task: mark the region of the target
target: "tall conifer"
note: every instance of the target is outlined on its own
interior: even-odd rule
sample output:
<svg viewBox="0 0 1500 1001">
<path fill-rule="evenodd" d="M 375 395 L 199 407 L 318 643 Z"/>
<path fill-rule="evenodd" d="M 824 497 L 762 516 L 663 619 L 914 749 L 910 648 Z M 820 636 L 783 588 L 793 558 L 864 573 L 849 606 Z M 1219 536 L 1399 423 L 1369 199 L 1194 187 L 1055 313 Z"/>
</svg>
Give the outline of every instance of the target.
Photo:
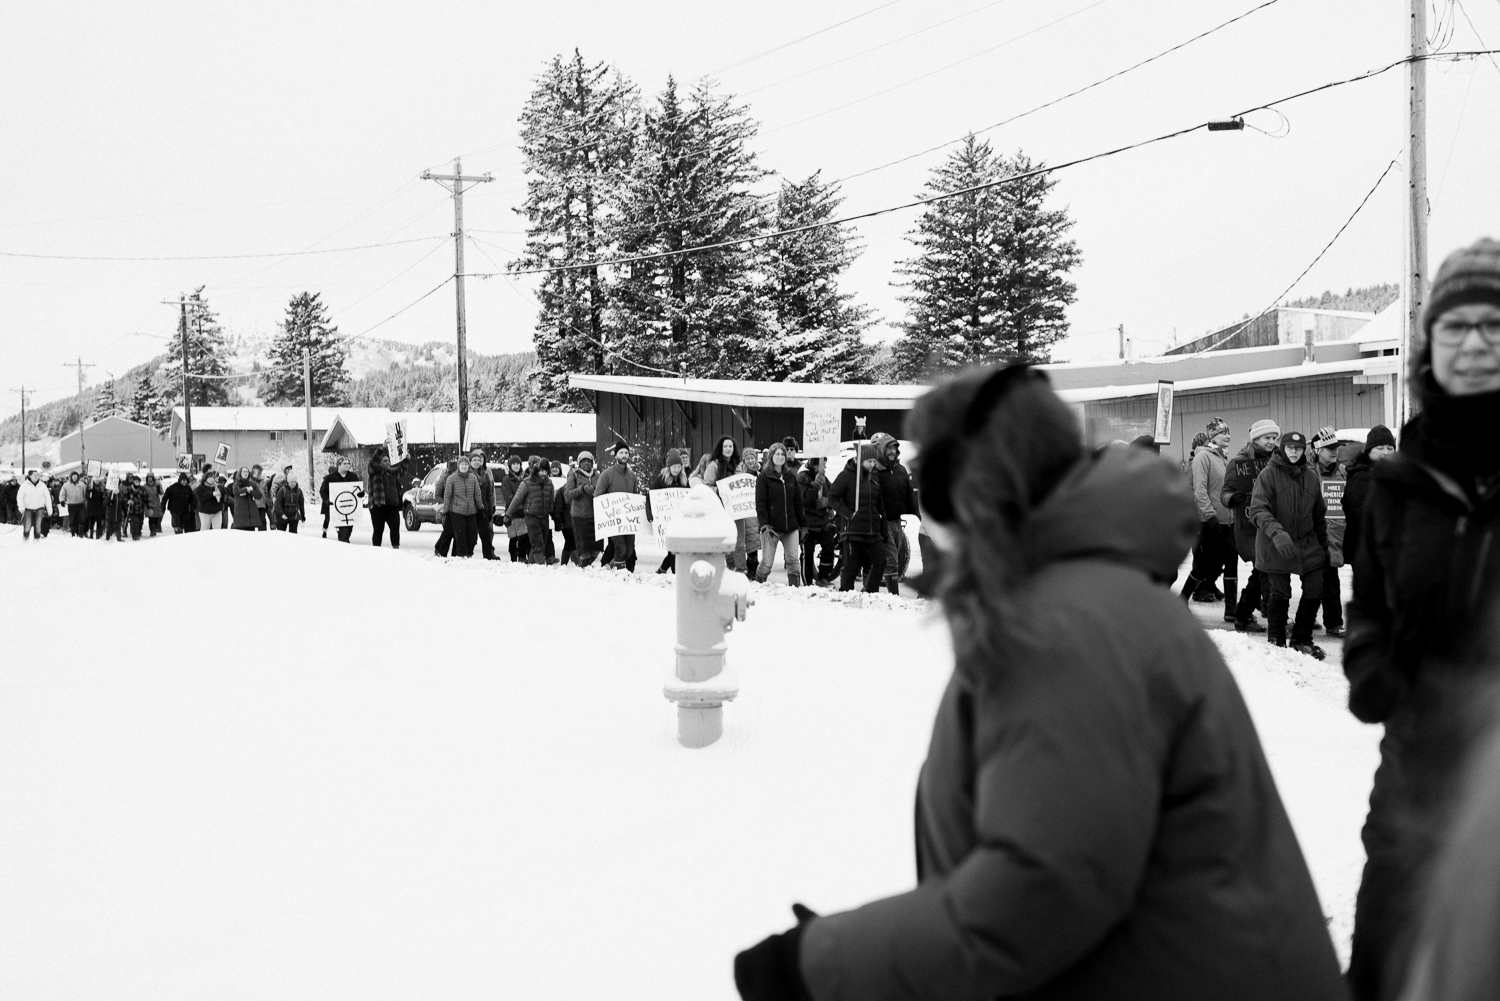
<svg viewBox="0 0 1500 1001">
<path fill-rule="evenodd" d="M 270 365 L 262 380 L 261 397 L 268 405 L 300 405 L 304 402 L 303 350 L 310 350 L 310 375 L 312 406 L 344 406 L 348 404 L 347 346 L 332 323 L 319 294 L 304 292 L 292 297 L 287 307 L 285 317 L 270 348 Z"/>
</svg>

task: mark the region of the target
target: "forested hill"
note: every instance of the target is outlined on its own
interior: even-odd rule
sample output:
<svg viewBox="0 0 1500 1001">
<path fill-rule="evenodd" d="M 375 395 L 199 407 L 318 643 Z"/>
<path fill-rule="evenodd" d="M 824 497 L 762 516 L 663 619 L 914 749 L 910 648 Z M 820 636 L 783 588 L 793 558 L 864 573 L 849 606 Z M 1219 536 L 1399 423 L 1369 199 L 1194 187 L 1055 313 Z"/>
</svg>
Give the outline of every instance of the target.
<svg viewBox="0 0 1500 1001">
<path fill-rule="evenodd" d="M 1327 290 L 1320 295 L 1287 302 L 1286 307 L 1301 308 L 1378 312 L 1400 298 L 1400 287 L 1395 284 L 1384 283 L 1360 288 L 1350 288 L 1342 295 Z"/>
</svg>

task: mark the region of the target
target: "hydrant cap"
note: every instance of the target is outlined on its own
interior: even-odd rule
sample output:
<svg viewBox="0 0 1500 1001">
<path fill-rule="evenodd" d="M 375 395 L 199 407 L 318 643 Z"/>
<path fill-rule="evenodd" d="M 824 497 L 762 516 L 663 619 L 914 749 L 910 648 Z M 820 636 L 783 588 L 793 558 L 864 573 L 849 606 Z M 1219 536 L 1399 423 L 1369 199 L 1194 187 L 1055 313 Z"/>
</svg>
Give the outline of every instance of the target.
<svg viewBox="0 0 1500 1001">
<path fill-rule="evenodd" d="M 675 553 L 725 553 L 734 551 L 736 536 L 735 522 L 714 491 L 706 485 L 699 483 L 692 486 L 688 497 L 684 500 L 666 532 L 665 542 L 669 551 Z"/>
</svg>

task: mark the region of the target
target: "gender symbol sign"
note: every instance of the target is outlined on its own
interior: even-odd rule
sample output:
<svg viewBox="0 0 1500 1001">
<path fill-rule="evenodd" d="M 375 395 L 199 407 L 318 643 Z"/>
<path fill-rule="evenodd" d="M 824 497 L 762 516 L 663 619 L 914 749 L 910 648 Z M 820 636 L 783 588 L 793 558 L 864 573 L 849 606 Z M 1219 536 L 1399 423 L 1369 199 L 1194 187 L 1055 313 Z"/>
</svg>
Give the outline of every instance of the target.
<svg viewBox="0 0 1500 1001">
<path fill-rule="evenodd" d="M 357 482 L 328 483 L 331 514 L 331 523 L 335 528 L 351 527 L 355 525 L 355 519 L 359 506 L 359 494 L 362 485 Z"/>
</svg>

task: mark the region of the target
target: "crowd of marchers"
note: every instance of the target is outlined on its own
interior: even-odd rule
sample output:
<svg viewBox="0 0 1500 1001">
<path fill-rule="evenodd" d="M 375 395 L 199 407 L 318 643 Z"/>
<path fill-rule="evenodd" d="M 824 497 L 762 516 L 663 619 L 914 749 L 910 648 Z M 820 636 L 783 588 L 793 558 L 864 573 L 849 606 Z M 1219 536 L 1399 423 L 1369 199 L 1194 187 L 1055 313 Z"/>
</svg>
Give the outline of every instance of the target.
<svg viewBox="0 0 1500 1001">
<path fill-rule="evenodd" d="M 1500 460 L 1500 242 L 1484 240 L 1449 257 L 1435 275 L 1421 318 L 1421 346 L 1408 361 L 1416 412 L 1395 438 L 1374 428 L 1346 472 L 1343 538 L 1331 531 L 1324 478 L 1336 475 L 1324 428 L 1311 440 L 1263 420 L 1247 429 L 1251 441 L 1231 460 L 1227 428 L 1213 422 L 1193 458 L 1193 490 L 1178 468 L 1138 447 L 1082 448 L 1077 420 L 1040 372 L 1023 365 L 965 373 L 922 396 L 908 420 L 926 531 L 940 550 L 937 594 L 953 640 L 954 664 L 916 789 L 914 889 L 835 914 L 794 904 L 795 923 L 736 956 L 734 980 L 746 1001 L 1039 998 L 1267 1001 L 1463 1001 L 1500 995 Z M 1353 716 L 1385 727 L 1362 837 L 1365 853 L 1348 969 L 1341 972 L 1324 913 L 1247 708 L 1219 649 L 1172 586 L 1191 548 L 1199 550 L 1182 594 L 1190 598 L 1238 553 L 1256 568 L 1242 593 L 1226 588 L 1226 610 L 1243 626 L 1261 602 L 1273 637 L 1285 630 L 1292 574 L 1303 587 L 1292 641 L 1309 653 L 1311 624 L 1338 558 L 1353 563 L 1342 662 Z"/>
</svg>

